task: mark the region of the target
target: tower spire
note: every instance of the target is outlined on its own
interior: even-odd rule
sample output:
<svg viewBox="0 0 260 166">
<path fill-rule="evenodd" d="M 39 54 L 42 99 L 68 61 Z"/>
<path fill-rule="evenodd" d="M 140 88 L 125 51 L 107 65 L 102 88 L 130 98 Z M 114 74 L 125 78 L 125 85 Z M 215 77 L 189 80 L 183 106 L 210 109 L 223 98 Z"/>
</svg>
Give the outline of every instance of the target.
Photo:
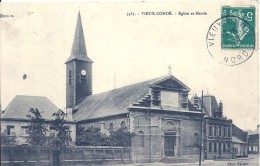
<svg viewBox="0 0 260 166">
<path fill-rule="evenodd" d="M 84 61 L 93 62 L 87 55 L 87 51 L 86 49 L 84 36 L 82 24 L 80 12 L 79 10 L 78 15 L 76 29 L 75 31 L 73 44 L 70 57 L 68 59 L 65 63 L 67 63 L 73 60 L 79 60 Z"/>
<path fill-rule="evenodd" d="M 80 12 L 78 12 L 77 23 L 75 32 L 74 37 L 74 39 L 70 56 L 66 62 L 65 61 L 66 67 L 66 108 L 73 108 L 77 105 L 87 96 L 92 95 L 92 65 L 93 61 L 87 56 L 87 51 L 86 49 L 84 36 Z"/>
</svg>

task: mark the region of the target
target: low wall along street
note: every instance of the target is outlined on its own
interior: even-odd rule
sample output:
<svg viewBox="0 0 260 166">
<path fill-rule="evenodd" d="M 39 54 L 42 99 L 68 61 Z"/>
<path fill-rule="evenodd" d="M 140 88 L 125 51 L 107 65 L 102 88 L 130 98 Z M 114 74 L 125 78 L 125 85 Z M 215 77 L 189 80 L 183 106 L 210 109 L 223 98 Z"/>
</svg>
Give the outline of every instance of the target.
<svg viewBox="0 0 260 166">
<path fill-rule="evenodd" d="M 67 147 L 59 149 L 51 147 L 40 147 L 18 146 L 13 147 L 1 147 L 1 166 L 79 166 L 95 164 L 127 163 L 131 163 L 131 147 L 108 147 L 102 146 L 99 147 L 83 146 Z"/>
</svg>

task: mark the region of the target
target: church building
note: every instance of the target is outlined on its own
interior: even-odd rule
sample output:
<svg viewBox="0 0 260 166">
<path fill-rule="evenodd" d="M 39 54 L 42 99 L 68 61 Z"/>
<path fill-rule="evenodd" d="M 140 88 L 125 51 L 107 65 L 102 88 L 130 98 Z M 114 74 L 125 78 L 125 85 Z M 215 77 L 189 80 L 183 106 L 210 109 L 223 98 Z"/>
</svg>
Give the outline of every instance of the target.
<svg viewBox="0 0 260 166">
<path fill-rule="evenodd" d="M 78 16 L 71 55 L 66 62 L 66 105 L 68 113 L 72 115 L 73 119 L 77 121 L 78 127 L 88 127 L 93 125 L 101 128 L 102 132 L 107 133 L 112 130 L 116 130 L 121 127 L 125 127 L 130 131 L 136 133 L 131 142 L 132 152 L 132 160 L 138 162 L 151 162 L 170 159 L 176 159 L 196 160 L 199 156 L 200 123 L 201 113 L 195 109 L 195 111 L 189 110 L 189 104 L 188 95 L 190 88 L 179 80 L 169 73 L 168 75 L 119 88 L 109 91 L 92 95 L 92 66 L 93 62 L 89 57 L 86 49 L 80 12 Z"/>
</svg>

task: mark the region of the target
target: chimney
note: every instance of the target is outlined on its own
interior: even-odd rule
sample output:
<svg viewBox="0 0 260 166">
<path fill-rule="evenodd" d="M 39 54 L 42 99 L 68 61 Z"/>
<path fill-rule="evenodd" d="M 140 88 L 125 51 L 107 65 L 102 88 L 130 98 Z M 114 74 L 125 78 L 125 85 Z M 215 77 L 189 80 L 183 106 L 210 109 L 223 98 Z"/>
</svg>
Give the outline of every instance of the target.
<svg viewBox="0 0 260 166">
<path fill-rule="evenodd" d="M 221 100 L 220 99 L 219 106 L 219 111 L 223 112 L 223 104 Z"/>
<path fill-rule="evenodd" d="M 197 110 L 199 107 L 199 97 L 198 99 L 197 94 L 195 94 L 194 99 L 194 106 Z"/>
<path fill-rule="evenodd" d="M 72 108 L 66 108 L 66 116 L 71 119 L 73 119 L 72 116 Z"/>
</svg>

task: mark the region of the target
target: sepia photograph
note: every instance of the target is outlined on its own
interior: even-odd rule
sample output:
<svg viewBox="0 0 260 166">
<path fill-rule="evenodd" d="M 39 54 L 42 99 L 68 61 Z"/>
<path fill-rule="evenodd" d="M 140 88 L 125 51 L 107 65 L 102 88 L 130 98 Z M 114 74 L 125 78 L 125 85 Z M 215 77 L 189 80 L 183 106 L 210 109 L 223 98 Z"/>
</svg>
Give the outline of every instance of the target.
<svg viewBox="0 0 260 166">
<path fill-rule="evenodd" d="M 0 92 L 1 155 L 1 166 L 84 166 L 88 165 L 163 166 L 209 165 L 216 166 L 259 166 L 259 20 L 258 1 L 197 1 L 108 1 L 72 2 L 0 3 L 0 62 L 1 88 Z"/>
</svg>

